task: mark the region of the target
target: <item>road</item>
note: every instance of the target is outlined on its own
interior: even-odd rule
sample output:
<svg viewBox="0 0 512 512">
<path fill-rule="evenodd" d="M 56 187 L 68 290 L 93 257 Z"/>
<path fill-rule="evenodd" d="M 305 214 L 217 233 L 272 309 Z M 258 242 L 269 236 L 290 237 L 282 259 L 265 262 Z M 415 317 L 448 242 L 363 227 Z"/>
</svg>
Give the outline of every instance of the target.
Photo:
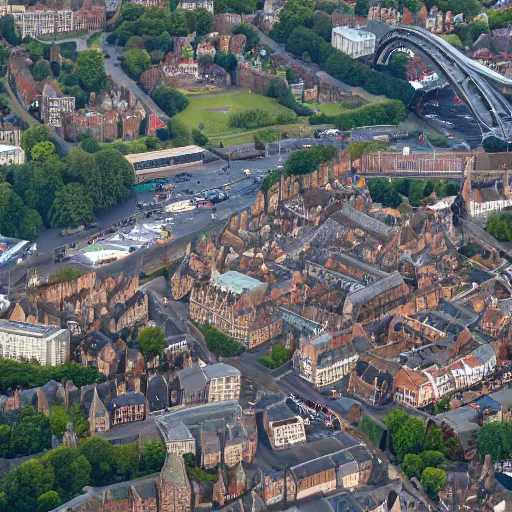
<svg viewBox="0 0 512 512">
<path fill-rule="evenodd" d="M 111 76 L 116 84 L 125 87 L 134 93 L 137 98 L 142 104 L 146 110 L 156 115 L 165 122 L 170 117 L 162 111 L 150 97 L 138 86 L 136 82 L 129 78 L 120 66 L 117 60 L 118 55 L 119 55 L 117 46 L 106 43 L 106 38 L 107 34 L 103 33 L 101 37 L 101 48 L 105 56 L 105 70 L 107 74 Z"/>
<path fill-rule="evenodd" d="M 140 250 L 110 265 L 94 268 L 99 275 L 114 275 L 122 271 L 126 273 L 149 273 L 177 259 L 183 255 L 187 244 L 200 232 L 221 226 L 225 220 L 235 213 L 251 206 L 254 201 L 258 187 L 249 180 L 236 185 L 230 192 L 230 200 L 217 204 L 217 219 L 213 222 L 208 211 L 180 214 L 174 217 L 174 231 L 175 241 L 163 246 L 155 244 L 144 250 Z M 36 269 L 42 280 L 63 266 L 69 265 L 69 261 L 53 263 L 53 250 L 63 245 L 79 241 L 85 237 L 92 235 L 95 231 L 91 231 L 61 238 L 59 229 L 44 230 L 36 240 L 38 251 L 36 255 L 20 264 L 10 267 L 10 279 L 8 269 L 0 270 L 0 285 L 6 285 L 9 281 L 14 289 L 19 284 L 20 291 L 24 291 L 24 279 L 28 269 Z M 231 161 L 231 167 L 224 171 L 226 161 L 217 161 L 205 164 L 204 168 L 193 173 L 193 180 L 176 185 L 176 192 L 180 193 L 186 188 L 198 191 L 207 188 L 215 188 L 239 178 L 243 175 L 242 171 L 248 167 L 254 175 L 266 175 L 268 170 L 285 161 L 289 155 L 288 153 L 247 161 Z M 138 193 L 127 201 L 104 213 L 96 219 L 99 225 L 96 231 L 100 231 L 116 222 L 133 214 L 138 210 L 135 204 L 137 200 L 146 201 L 152 198 L 152 192 Z"/>
</svg>

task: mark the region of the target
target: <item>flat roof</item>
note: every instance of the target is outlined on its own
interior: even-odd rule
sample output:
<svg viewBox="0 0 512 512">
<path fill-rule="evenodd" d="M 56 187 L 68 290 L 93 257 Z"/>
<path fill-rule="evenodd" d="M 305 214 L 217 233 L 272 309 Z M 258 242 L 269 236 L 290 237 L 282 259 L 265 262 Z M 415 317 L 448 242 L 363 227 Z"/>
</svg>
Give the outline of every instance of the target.
<svg viewBox="0 0 512 512">
<path fill-rule="evenodd" d="M 0 153 L 13 151 L 17 151 L 15 150 L 21 151 L 21 147 L 13 145 L 4 144 L 0 144 Z"/>
<path fill-rule="evenodd" d="M 55 326 L 43 325 L 39 325 L 23 322 L 18 322 L 4 319 L 0 319 L 0 332 L 7 332 L 15 334 L 22 334 L 34 337 L 43 338 L 64 330 Z"/>
<path fill-rule="evenodd" d="M 201 152 L 204 152 L 204 149 L 196 145 L 191 145 L 182 147 L 149 152 L 124 155 L 127 160 L 132 164 L 138 162 L 162 158 L 167 158 L 190 154 Z"/>
<path fill-rule="evenodd" d="M 368 31 L 346 27 L 335 27 L 332 31 L 348 39 L 356 41 L 361 40 L 376 39 L 376 35 Z"/>
<path fill-rule="evenodd" d="M 215 286 L 224 286 L 234 293 L 241 294 L 243 293 L 244 289 L 251 290 L 256 288 L 264 284 L 258 280 L 253 278 L 249 276 L 236 271 L 230 271 L 218 276 L 214 281 Z"/>
</svg>

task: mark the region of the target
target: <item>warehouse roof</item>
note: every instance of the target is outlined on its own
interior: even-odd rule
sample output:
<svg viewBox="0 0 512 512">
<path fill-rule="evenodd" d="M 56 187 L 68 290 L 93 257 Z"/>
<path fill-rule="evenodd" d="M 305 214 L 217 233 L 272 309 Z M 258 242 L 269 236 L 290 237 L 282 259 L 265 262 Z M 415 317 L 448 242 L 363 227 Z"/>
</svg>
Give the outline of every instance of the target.
<svg viewBox="0 0 512 512">
<path fill-rule="evenodd" d="M 170 158 L 178 156 L 196 153 L 205 151 L 201 147 L 194 145 L 149 152 L 125 155 L 125 157 L 131 164 L 138 162 L 157 159 L 164 158 Z"/>
</svg>

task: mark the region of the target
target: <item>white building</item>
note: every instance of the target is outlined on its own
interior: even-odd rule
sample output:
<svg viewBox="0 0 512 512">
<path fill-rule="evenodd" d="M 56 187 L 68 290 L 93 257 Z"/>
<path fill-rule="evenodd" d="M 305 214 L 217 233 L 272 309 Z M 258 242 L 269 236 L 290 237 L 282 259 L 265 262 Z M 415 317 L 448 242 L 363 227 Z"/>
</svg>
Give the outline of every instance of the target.
<svg viewBox="0 0 512 512">
<path fill-rule="evenodd" d="M 69 361 L 70 355 L 70 332 L 66 329 L 61 329 L 55 326 L 39 325 L 0 319 L 0 357 L 9 359 L 24 360 L 29 360 L 36 359 L 41 365 L 54 366 L 59 365 Z"/>
<path fill-rule="evenodd" d="M 213 14 L 214 12 L 214 0 L 182 0 L 179 5 L 179 8 L 186 10 L 193 11 L 200 9 L 205 9 Z"/>
<path fill-rule="evenodd" d="M 0 144 L 0 165 L 21 164 L 25 163 L 25 152 L 21 147 L 13 145 L 4 144 Z"/>
<path fill-rule="evenodd" d="M 367 31 L 345 27 L 335 27 L 332 31 L 332 46 L 337 49 L 348 55 L 354 59 L 360 57 L 373 54 L 375 49 L 376 41 L 376 35 Z"/>
</svg>

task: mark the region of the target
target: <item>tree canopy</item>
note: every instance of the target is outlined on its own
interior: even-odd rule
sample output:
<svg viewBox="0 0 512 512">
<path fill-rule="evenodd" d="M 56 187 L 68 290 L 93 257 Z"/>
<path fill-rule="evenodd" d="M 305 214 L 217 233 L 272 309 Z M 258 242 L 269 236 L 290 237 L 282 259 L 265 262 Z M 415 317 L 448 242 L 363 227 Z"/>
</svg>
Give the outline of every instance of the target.
<svg viewBox="0 0 512 512">
<path fill-rule="evenodd" d="M 146 360 L 149 361 L 156 357 L 161 355 L 163 350 L 167 345 L 165 335 L 162 329 L 158 327 L 145 327 L 140 330 L 138 336 L 138 348 Z"/>
<path fill-rule="evenodd" d="M 91 50 L 84 50 L 79 53 L 74 71 L 79 81 L 80 86 L 87 92 L 100 92 L 105 89 L 107 79 L 104 66 L 104 54 L 98 51 L 93 49 Z"/>
<path fill-rule="evenodd" d="M 512 213 L 506 212 L 501 212 L 499 213 L 494 213 L 489 216 L 485 230 L 500 242 L 508 242 L 512 241 Z"/>
<path fill-rule="evenodd" d="M 132 48 L 124 53 L 122 59 L 123 67 L 129 76 L 133 79 L 137 81 L 142 73 L 151 66 L 151 58 L 147 51 L 136 48 Z"/>
<path fill-rule="evenodd" d="M 156 104 L 168 115 L 172 117 L 185 109 L 189 105 L 189 101 L 187 97 L 177 90 L 167 86 L 162 85 L 155 88 L 152 94 L 152 97 Z"/>
</svg>

